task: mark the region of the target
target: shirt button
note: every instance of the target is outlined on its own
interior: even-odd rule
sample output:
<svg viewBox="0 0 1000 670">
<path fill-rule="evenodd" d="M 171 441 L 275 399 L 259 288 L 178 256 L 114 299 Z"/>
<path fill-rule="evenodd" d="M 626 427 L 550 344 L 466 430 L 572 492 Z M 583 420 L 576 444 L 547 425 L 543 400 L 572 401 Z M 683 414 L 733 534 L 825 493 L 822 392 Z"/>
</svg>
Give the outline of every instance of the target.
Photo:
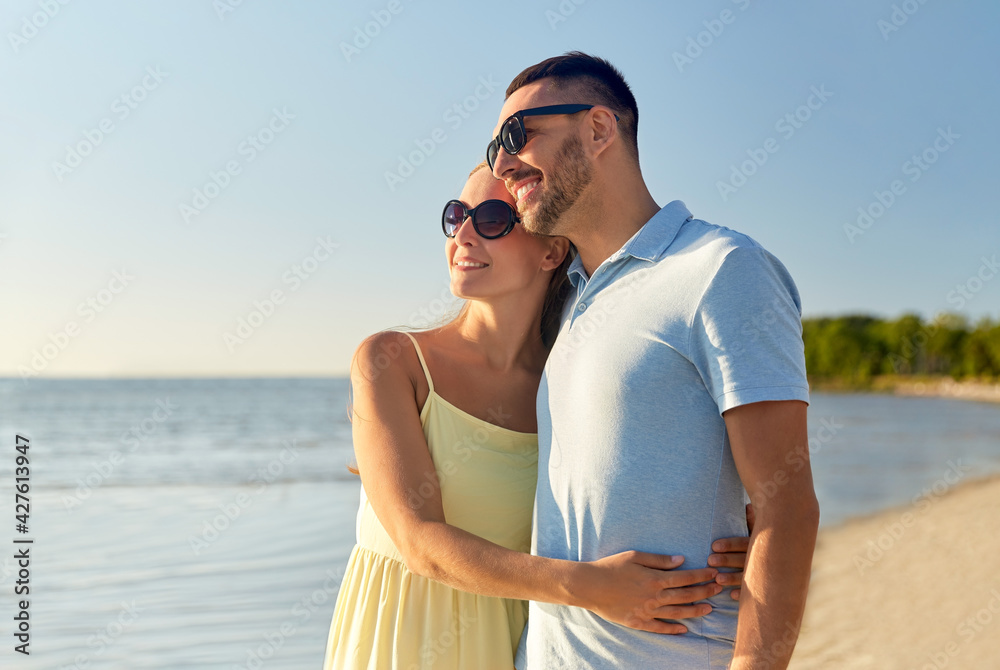
<svg viewBox="0 0 1000 670">
<path fill-rule="evenodd" d="M 586 303 L 580 303 L 578 306 L 578 310 L 582 312 L 583 311 L 585 310 L 587 306 Z"/>
</svg>

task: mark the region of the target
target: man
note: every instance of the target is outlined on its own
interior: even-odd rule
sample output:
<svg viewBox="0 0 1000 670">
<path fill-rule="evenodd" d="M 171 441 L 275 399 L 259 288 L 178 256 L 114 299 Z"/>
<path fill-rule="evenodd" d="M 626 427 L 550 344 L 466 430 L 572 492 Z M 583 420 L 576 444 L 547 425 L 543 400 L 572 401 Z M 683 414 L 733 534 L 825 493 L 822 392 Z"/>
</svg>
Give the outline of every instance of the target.
<svg viewBox="0 0 1000 670">
<path fill-rule="evenodd" d="M 657 206 L 645 185 L 638 162 L 636 101 L 620 72 L 606 61 L 574 51 L 527 68 L 511 82 L 487 158 L 515 198 L 525 228 L 534 233 L 567 236 L 579 252 L 568 272 L 574 286 L 538 392 L 539 469 L 532 553 L 587 562 L 629 549 L 685 555 L 685 568 L 705 567 L 712 539 L 748 533 L 743 509 L 747 492 L 756 512 L 742 596 L 738 604 L 725 592 L 707 600 L 713 610 L 704 617 L 684 620 L 685 631 L 675 623 L 643 631 L 611 623 L 583 609 L 532 602 L 517 661 L 518 670 L 609 668 L 785 668 L 796 640 L 804 606 L 819 516 L 808 459 L 806 417 L 808 395 L 801 335 L 801 309 L 797 289 L 782 263 L 747 236 L 694 218 L 680 200 Z"/>
</svg>

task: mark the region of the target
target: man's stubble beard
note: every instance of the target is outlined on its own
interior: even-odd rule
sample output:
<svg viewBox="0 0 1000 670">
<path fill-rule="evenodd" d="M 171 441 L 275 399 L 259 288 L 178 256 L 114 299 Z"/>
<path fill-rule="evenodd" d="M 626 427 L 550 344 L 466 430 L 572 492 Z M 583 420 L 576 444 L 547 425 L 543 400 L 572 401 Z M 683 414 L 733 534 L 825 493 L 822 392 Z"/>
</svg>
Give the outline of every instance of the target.
<svg viewBox="0 0 1000 670">
<path fill-rule="evenodd" d="M 553 161 L 555 168 L 545 181 L 545 195 L 536 205 L 536 211 L 525 213 L 522 217 L 524 228 L 529 232 L 540 235 L 557 235 L 556 229 L 560 219 L 575 203 L 592 180 L 593 170 L 584 153 L 581 140 L 577 135 L 571 134 L 563 143 Z"/>
</svg>

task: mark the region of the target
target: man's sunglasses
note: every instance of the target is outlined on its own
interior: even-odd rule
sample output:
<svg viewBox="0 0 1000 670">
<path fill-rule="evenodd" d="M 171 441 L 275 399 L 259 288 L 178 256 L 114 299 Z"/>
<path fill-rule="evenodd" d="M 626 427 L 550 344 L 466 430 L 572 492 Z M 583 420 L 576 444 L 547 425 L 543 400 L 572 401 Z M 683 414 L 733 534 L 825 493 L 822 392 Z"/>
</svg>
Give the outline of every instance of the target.
<svg viewBox="0 0 1000 670">
<path fill-rule="evenodd" d="M 480 237 L 487 239 L 494 239 L 502 237 L 509 233 L 520 219 L 512 206 L 503 200 L 490 199 L 483 202 L 470 210 L 459 200 L 452 200 L 447 203 L 442 214 L 442 225 L 444 233 L 447 237 L 452 238 L 457 234 L 458 229 L 466 219 L 471 217 L 473 228 Z"/>
<path fill-rule="evenodd" d="M 591 109 L 595 105 L 583 104 L 564 104 L 546 106 L 518 111 L 505 120 L 497 137 L 492 140 L 487 147 L 486 156 L 489 167 L 492 171 L 501 146 L 511 155 L 517 154 L 525 145 L 527 141 L 527 135 L 523 122 L 524 116 L 535 116 L 572 114 Z M 616 113 L 615 120 L 620 120 Z"/>
</svg>

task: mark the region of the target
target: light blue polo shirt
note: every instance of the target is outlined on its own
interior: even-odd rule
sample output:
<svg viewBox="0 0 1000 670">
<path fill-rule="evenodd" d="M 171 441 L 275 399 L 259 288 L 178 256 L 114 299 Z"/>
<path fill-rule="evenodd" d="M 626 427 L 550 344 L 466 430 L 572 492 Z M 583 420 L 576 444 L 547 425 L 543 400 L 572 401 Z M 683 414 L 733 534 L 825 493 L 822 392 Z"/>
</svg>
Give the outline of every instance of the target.
<svg viewBox="0 0 1000 670">
<path fill-rule="evenodd" d="M 746 494 L 735 467 L 721 412 L 739 405 L 768 400 L 808 400 L 798 289 L 782 263 L 747 235 L 693 218 L 681 201 L 668 203 L 588 278 L 578 256 L 568 270 L 576 291 L 567 302 L 559 334 L 545 366 L 537 397 L 539 453 L 532 554 L 586 562 L 631 549 L 687 557 L 683 568 L 705 568 L 715 538 L 747 535 L 745 513 Z M 727 589 L 709 601 L 714 611 L 705 617 L 683 620 L 690 632 L 680 636 L 648 633 L 610 623 L 585 609 L 532 602 L 516 665 L 519 670 L 575 670 L 624 668 L 723 669 L 730 660 L 736 632 L 738 606 Z"/>
</svg>

